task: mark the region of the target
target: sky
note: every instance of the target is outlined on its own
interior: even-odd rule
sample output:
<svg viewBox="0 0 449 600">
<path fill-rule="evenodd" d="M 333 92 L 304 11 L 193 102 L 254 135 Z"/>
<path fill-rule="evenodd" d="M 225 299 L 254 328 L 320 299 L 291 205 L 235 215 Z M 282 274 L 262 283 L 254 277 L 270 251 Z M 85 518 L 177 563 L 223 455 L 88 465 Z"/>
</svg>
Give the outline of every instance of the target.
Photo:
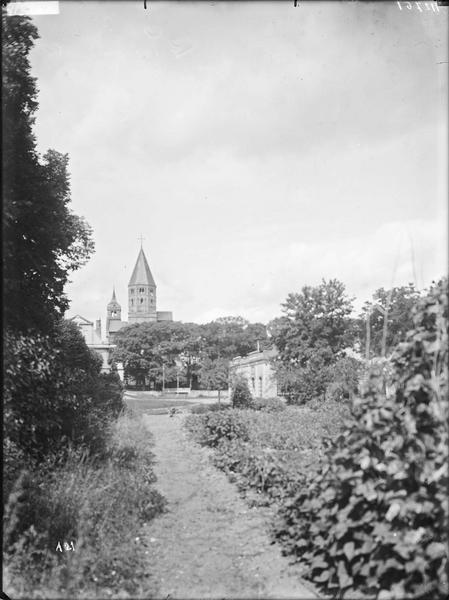
<svg viewBox="0 0 449 600">
<path fill-rule="evenodd" d="M 59 1 L 59 14 L 32 17 L 41 35 L 30 57 L 39 92 L 36 132 L 40 152 L 52 148 L 70 155 L 72 211 L 85 217 L 93 228 L 96 251 L 87 265 L 71 275 L 66 291 L 71 302 L 68 317 L 78 313 L 89 319 L 104 318 L 114 284 L 124 320 L 127 316 L 127 285 L 140 248 L 140 237 L 157 285 L 158 310 L 173 310 L 175 320 L 205 322 L 221 316 L 236 315 L 265 323 L 281 314 L 281 304 L 289 293 L 334 277 L 342 280 L 357 309 L 377 288 L 414 282 L 421 289 L 447 272 L 448 48 L 448 8 L 431 11 L 400 8 L 397 2 L 300 2 L 296 9 L 292 2 L 173 2 L 135 1 Z"/>
</svg>

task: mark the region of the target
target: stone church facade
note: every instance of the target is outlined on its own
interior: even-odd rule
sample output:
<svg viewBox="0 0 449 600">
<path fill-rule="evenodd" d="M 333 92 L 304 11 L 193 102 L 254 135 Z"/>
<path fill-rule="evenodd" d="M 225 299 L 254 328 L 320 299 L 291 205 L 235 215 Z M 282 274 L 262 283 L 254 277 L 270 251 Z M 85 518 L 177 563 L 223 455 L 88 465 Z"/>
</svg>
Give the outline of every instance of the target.
<svg viewBox="0 0 449 600">
<path fill-rule="evenodd" d="M 113 343 L 117 332 L 124 327 L 132 324 L 150 322 L 169 321 L 173 320 L 172 312 L 168 311 L 157 311 L 156 285 L 146 257 L 142 247 L 141 248 L 128 285 L 128 321 L 121 321 L 121 307 L 116 298 L 114 288 L 111 300 L 107 305 L 106 336 L 109 343 Z"/>
<path fill-rule="evenodd" d="M 88 346 L 101 354 L 103 361 L 102 371 L 107 373 L 110 369 L 108 361 L 112 350 L 115 346 L 115 338 L 118 331 L 127 326 L 137 323 L 168 321 L 173 321 L 172 311 L 158 311 L 156 299 L 156 285 L 146 257 L 142 247 L 141 248 L 128 285 L 128 321 L 122 321 L 121 306 L 117 300 L 115 290 L 113 289 L 112 297 L 107 306 L 105 334 L 104 339 L 101 330 L 101 320 L 97 320 L 95 324 L 82 316 L 77 315 L 70 320 L 77 324 L 83 335 Z"/>
</svg>

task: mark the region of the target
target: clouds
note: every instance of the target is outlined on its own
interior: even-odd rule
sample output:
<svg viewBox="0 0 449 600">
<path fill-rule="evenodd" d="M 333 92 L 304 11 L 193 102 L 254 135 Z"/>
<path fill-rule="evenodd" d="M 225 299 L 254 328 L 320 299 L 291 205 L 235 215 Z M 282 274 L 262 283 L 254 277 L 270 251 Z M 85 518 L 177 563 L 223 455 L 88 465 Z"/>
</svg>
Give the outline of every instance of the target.
<svg viewBox="0 0 449 600">
<path fill-rule="evenodd" d="M 68 1 L 64 25 L 68 30 L 68 47 L 53 57 L 52 94 L 59 92 L 59 103 L 77 124 L 77 139 L 86 141 L 90 136 L 102 143 L 127 141 L 127 151 L 137 158 L 144 152 L 151 161 L 170 162 L 197 152 L 231 151 L 240 157 L 292 153 L 299 156 L 329 142 L 333 147 L 395 136 L 435 120 L 438 79 L 437 51 L 438 38 L 425 33 L 422 25 L 436 16 L 399 15 L 395 7 L 343 5 L 305 6 L 295 12 L 278 3 L 260 3 L 259 7 L 225 5 L 222 10 L 199 4 L 177 5 L 157 3 L 151 13 L 140 14 L 133 3 L 108 3 L 108 15 L 102 19 L 99 3 L 83 3 L 78 9 Z M 54 52 L 54 42 L 48 52 Z"/>
<path fill-rule="evenodd" d="M 73 209 L 86 216 L 96 232 L 97 252 L 87 267 L 75 274 L 69 290 L 73 311 L 92 317 L 104 311 L 113 281 L 126 311 L 126 285 L 138 251 L 137 235 L 144 233 L 145 248 L 156 279 L 161 309 L 173 309 L 176 317 L 186 321 L 236 313 L 266 321 L 275 315 L 287 293 L 326 277 L 341 277 L 353 295 L 368 297 L 378 285 L 389 285 L 398 239 L 412 226 L 417 277 L 424 283 L 445 268 L 445 220 L 447 152 L 446 128 L 447 79 L 436 62 L 447 60 L 447 22 L 437 13 L 400 12 L 393 3 L 303 3 L 295 10 L 291 3 L 155 3 L 145 12 L 141 2 L 62 2 L 60 16 L 36 18 L 42 37 L 33 53 L 33 67 L 40 89 L 37 134 L 41 148 L 54 147 L 70 154 Z M 410 255 L 403 250 L 397 266 L 397 279 L 410 279 Z"/>
<path fill-rule="evenodd" d="M 250 319 L 266 321 L 280 314 L 280 306 L 289 292 L 299 292 L 304 285 L 318 285 L 322 279 L 337 278 L 344 282 L 349 295 L 357 297 L 354 306 L 358 310 L 377 288 L 414 283 L 421 288 L 429 285 L 433 279 L 439 279 L 447 270 L 447 261 L 445 249 L 446 232 L 444 223 L 437 229 L 432 221 L 419 220 L 384 223 L 369 235 L 355 235 L 339 240 L 308 242 L 295 242 L 285 245 L 279 242 L 277 246 L 271 244 L 269 253 L 264 252 L 263 243 L 253 240 L 231 245 L 229 252 L 235 256 L 244 256 L 245 260 L 234 269 L 212 274 L 209 283 L 213 288 L 221 289 L 220 304 L 215 312 L 205 307 L 204 312 L 199 311 L 195 318 L 202 320 L 211 315 L 230 314 L 242 314 Z M 233 281 L 230 293 L 225 286 L 220 286 L 220 281 Z"/>
</svg>

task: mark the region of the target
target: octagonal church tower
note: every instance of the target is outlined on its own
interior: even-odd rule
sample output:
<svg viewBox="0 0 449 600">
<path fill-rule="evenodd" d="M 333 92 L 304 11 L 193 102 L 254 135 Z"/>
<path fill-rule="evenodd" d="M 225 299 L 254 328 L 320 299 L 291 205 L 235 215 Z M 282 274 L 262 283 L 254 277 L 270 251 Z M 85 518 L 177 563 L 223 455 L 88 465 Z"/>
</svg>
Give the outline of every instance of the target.
<svg viewBox="0 0 449 600">
<path fill-rule="evenodd" d="M 142 247 L 141 248 L 137 260 L 128 285 L 128 324 L 157 321 L 156 300 L 156 285 Z"/>
<path fill-rule="evenodd" d="M 112 321 L 121 322 L 121 307 L 116 298 L 115 287 L 113 287 L 113 292 L 111 300 L 108 304 L 107 307 L 106 332 L 107 335 L 109 335 L 110 327 Z"/>
</svg>

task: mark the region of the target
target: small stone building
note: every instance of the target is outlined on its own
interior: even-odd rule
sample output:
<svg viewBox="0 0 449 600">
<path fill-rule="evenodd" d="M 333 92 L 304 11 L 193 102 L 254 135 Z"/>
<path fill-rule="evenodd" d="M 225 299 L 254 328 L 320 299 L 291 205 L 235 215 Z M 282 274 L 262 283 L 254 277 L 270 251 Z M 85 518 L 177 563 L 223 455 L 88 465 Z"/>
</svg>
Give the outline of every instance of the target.
<svg viewBox="0 0 449 600">
<path fill-rule="evenodd" d="M 271 360 L 277 355 L 277 350 L 273 349 L 265 350 L 257 350 L 244 357 L 237 357 L 233 359 L 230 364 L 230 377 L 237 376 L 242 376 L 246 378 L 250 390 L 253 397 L 264 398 L 270 398 L 278 396 L 277 382 L 274 370 L 271 364 Z"/>
</svg>

